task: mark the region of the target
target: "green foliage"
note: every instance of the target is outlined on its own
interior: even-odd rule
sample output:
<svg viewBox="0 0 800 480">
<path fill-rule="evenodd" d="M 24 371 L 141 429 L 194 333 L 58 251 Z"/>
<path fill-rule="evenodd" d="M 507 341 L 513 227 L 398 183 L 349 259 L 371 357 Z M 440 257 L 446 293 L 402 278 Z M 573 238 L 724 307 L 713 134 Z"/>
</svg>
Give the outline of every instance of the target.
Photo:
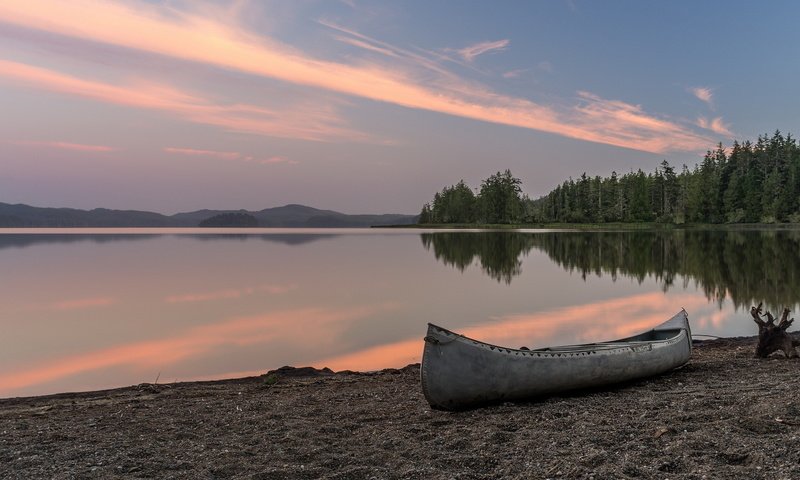
<svg viewBox="0 0 800 480">
<path fill-rule="evenodd" d="M 461 180 L 455 185 L 443 189 L 441 193 L 435 195 L 432 211 L 435 219 L 440 223 L 470 223 L 475 221 L 476 201 L 476 197 L 470 188 Z"/>
<path fill-rule="evenodd" d="M 794 138 L 776 131 L 772 137 L 760 136 L 756 144 L 735 142 L 728 151 L 719 143 L 714 150 L 707 152 L 702 162 L 691 171 L 684 165 L 680 175 L 665 159 L 654 173 L 646 174 L 640 170 L 618 177 L 616 173 L 607 178 L 587 178 L 585 174 L 577 182 L 569 179 L 545 196 L 534 201 L 529 208 L 532 221 L 551 223 L 615 222 L 712 223 L 777 223 L 790 222 L 800 217 L 800 148 Z"/>
<path fill-rule="evenodd" d="M 480 192 L 478 197 L 479 201 L 482 223 L 493 224 L 508 224 L 520 221 L 523 210 L 521 194 L 521 180 L 513 176 L 508 168 L 505 172 L 498 172 L 482 182 Z"/>
<path fill-rule="evenodd" d="M 279 382 L 279 378 L 277 375 L 273 374 L 269 374 L 262 377 L 263 386 L 267 387 L 271 387 Z"/>
<path fill-rule="evenodd" d="M 504 173 L 498 172 L 482 182 L 479 194 L 476 196 L 463 180 L 436 193 L 431 203 L 426 203 L 421 210 L 418 224 L 466 224 L 479 222 L 486 223 L 514 223 L 522 220 L 525 210 L 525 206 L 521 193 L 521 181 L 513 176 L 507 169 Z"/>
</svg>

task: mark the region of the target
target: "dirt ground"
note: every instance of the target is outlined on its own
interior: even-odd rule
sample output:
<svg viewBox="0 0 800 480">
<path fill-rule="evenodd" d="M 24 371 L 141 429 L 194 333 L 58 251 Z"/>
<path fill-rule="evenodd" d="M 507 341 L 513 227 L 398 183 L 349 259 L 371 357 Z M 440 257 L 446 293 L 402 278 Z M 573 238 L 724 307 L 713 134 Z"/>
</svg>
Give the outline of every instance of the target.
<svg viewBox="0 0 800 480">
<path fill-rule="evenodd" d="M 312 372 L 302 369 L 237 380 L 156 385 L 147 384 L 115 390 L 0 400 L 0 478 L 227 478 L 282 479 L 307 478 L 376 479 L 619 478 L 800 479 L 800 400 L 798 396 L 800 361 L 787 359 L 779 354 L 767 360 L 753 358 L 755 338 L 713 340 L 696 345 L 689 365 L 662 376 L 607 389 L 547 398 L 528 403 L 509 403 L 456 413 L 431 410 L 420 390 L 418 365 L 368 374 Z"/>
</svg>

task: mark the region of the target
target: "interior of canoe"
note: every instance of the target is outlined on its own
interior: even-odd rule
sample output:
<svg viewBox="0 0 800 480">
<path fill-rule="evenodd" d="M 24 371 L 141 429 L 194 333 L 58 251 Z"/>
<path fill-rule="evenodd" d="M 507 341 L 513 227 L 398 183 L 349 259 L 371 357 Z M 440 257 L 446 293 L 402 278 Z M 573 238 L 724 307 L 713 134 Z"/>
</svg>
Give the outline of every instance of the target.
<svg viewBox="0 0 800 480">
<path fill-rule="evenodd" d="M 621 340 L 622 341 L 653 341 L 664 340 L 672 338 L 679 334 L 681 331 L 681 329 L 665 329 L 661 330 L 653 330 L 642 333 L 638 335 Z"/>
<path fill-rule="evenodd" d="M 575 345 L 559 346 L 534 349 L 531 351 L 558 351 L 585 350 L 588 348 L 595 350 L 607 348 L 616 348 L 627 345 L 634 345 L 638 343 L 666 340 L 673 338 L 680 334 L 683 329 L 660 329 L 658 330 L 652 330 L 630 337 L 614 341 Z"/>
</svg>

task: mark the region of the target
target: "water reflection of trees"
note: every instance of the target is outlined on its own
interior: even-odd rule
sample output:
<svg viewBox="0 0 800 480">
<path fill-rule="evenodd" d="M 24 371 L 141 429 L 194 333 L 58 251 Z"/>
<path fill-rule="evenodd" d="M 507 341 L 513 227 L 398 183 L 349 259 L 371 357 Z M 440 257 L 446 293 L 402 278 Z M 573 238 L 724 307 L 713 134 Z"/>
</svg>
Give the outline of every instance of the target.
<svg viewBox="0 0 800 480">
<path fill-rule="evenodd" d="M 614 279 L 621 275 L 641 281 L 650 276 L 658 280 L 666 292 L 677 280 L 687 284 L 693 281 L 710 300 L 720 301 L 728 295 L 738 308 L 762 301 L 772 307 L 800 304 L 800 231 L 772 230 L 767 231 L 677 230 L 669 231 L 523 233 L 519 232 L 453 233 L 422 234 L 422 241 L 427 249 L 433 249 L 436 258 L 461 270 L 472 264 L 476 258 L 485 272 L 493 278 L 508 283 L 522 271 L 521 255 L 535 248 L 545 253 L 556 263 L 568 271 L 597 276 L 609 275 Z"/>
<path fill-rule="evenodd" d="M 477 260 L 486 274 L 498 281 L 510 283 L 513 278 L 521 273 L 521 255 L 529 252 L 534 245 L 531 236 L 515 232 L 488 232 L 484 233 L 460 232 L 421 233 L 422 243 L 428 251 L 432 248 L 436 258 L 446 264 L 463 271 Z"/>
</svg>

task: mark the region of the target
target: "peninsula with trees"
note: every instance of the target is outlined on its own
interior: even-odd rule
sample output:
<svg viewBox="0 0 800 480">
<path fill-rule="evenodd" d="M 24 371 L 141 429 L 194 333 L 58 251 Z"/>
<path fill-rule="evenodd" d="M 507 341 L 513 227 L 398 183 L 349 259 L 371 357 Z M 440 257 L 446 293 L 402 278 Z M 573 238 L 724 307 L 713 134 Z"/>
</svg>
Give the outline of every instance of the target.
<svg viewBox="0 0 800 480">
<path fill-rule="evenodd" d="M 607 177 L 581 175 L 577 180 L 570 178 L 539 199 L 532 199 L 523 193 L 521 180 L 513 176 L 509 170 L 492 175 L 474 192 L 463 180 L 436 193 L 432 201 L 424 205 L 419 216 L 419 225 L 450 224 L 495 225 L 499 224 L 598 223 L 644 223 L 683 224 L 800 223 L 800 148 L 795 138 L 777 131 L 771 136 L 759 136 L 756 142 L 735 142 L 727 150 L 721 143 L 706 153 L 701 163 L 690 169 L 685 165 L 679 171 L 664 160 L 653 173 L 645 173 L 641 169 L 620 175 L 614 171 Z"/>
</svg>

